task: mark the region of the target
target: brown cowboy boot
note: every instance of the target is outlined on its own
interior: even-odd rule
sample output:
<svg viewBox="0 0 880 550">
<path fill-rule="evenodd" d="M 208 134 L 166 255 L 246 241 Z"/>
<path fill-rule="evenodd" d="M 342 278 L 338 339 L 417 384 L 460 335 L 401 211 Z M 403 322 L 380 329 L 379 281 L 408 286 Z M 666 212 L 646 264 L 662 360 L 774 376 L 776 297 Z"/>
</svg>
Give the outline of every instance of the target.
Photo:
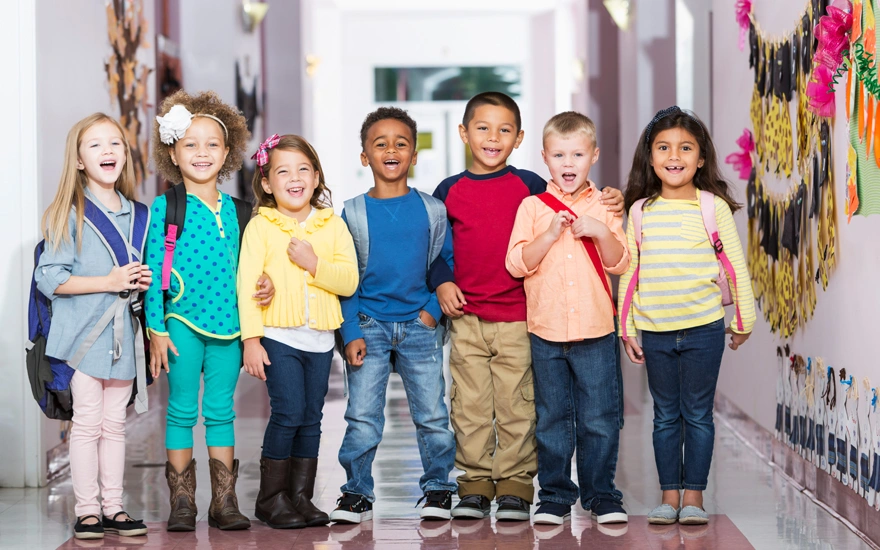
<svg viewBox="0 0 880 550">
<path fill-rule="evenodd" d="M 209 526 L 218 528 L 222 530 L 238 530 L 247 529 L 251 526 L 249 519 L 240 513 L 235 488 L 238 475 L 239 463 L 238 459 L 233 460 L 233 467 L 231 472 L 221 461 L 211 458 L 209 462 L 212 490 L 212 498 L 209 510 Z"/>
<path fill-rule="evenodd" d="M 329 516 L 314 505 L 310 500 L 313 498 L 317 467 L 317 458 L 306 458 L 290 457 L 290 498 L 297 511 L 304 517 L 308 526 L 320 526 L 329 524 Z"/>
<path fill-rule="evenodd" d="M 170 462 L 166 462 L 166 478 L 169 485 L 171 510 L 167 525 L 167 531 L 195 531 L 197 516 L 197 509 L 195 501 L 196 483 L 196 462 L 193 458 L 183 471 L 178 473 Z"/>
<path fill-rule="evenodd" d="M 288 493 L 289 459 L 277 460 L 262 457 L 260 463 L 260 487 L 256 502 L 255 513 L 256 517 L 272 528 L 279 529 L 298 529 L 306 526 L 306 520 L 296 509 L 290 500 Z"/>
</svg>

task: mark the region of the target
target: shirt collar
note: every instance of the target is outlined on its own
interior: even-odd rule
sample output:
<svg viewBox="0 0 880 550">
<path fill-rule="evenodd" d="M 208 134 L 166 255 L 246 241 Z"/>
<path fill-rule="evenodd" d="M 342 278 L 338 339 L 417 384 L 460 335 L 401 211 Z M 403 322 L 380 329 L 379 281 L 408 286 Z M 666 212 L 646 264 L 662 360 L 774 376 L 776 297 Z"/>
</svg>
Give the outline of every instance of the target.
<svg viewBox="0 0 880 550">
<path fill-rule="evenodd" d="M 597 189 L 595 183 L 588 179 L 588 184 L 578 196 L 574 197 L 571 194 L 564 192 L 552 179 L 548 181 L 547 190 L 566 202 L 572 203 L 581 200 L 589 200 L 593 195 L 595 190 Z"/>
<path fill-rule="evenodd" d="M 129 200 L 125 198 L 119 190 L 115 190 L 121 202 L 122 208 L 118 211 L 113 211 L 105 205 L 91 191 L 88 187 L 85 187 L 85 192 L 88 197 L 92 199 L 94 203 L 100 207 L 105 213 L 117 216 L 123 215 L 131 213 L 131 205 Z"/>
</svg>

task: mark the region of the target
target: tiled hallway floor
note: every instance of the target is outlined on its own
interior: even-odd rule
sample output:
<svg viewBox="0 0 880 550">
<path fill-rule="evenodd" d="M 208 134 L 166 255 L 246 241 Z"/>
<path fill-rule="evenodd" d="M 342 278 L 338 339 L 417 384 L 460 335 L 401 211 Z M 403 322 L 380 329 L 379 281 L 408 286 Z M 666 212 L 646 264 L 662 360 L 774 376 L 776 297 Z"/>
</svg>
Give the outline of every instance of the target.
<svg viewBox="0 0 880 550">
<path fill-rule="evenodd" d="M 373 468 L 377 486 L 376 519 L 358 526 L 334 526 L 291 531 L 273 531 L 255 520 L 250 531 L 227 533 L 206 526 L 210 491 L 206 449 L 197 445 L 199 527 L 195 533 L 166 533 L 163 527 L 169 508 L 164 472 L 164 439 L 162 399 L 153 399 L 151 412 L 129 422 L 125 490 L 126 509 L 151 524 L 148 537 L 122 538 L 109 535 L 102 541 L 78 541 L 71 539 L 74 501 L 69 477 L 63 477 L 44 489 L 0 489 L 0 548 L 47 548 L 126 547 L 166 548 L 351 549 L 400 550 L 412 548 L 431 549 L 563 549 L 582 548 L 697 549 L 782 548 L 845 549 L 865 548 L 865 544 L 847 528 L 811 502 L 743 445 L 722 423 L 717 426 L 715 455 L 704 506 L 714 516 L 708 526 L 648 526 L 644 517 L 659 499 L 651 441 L 652 414 L 649 400 L 631 388 L 642 388 L 642 384 L 627 385 L 626 425 L 622 434 L 617 486 L 623 491 L 630 516 L 629 525 L 599 526 L 577 506 L 571 523 L 560 527 L 489 521 L 419 522 L 417 505 L 421 467 L 412 424 L 399 378 L 394 375 L 389 390 L 385 436 Z M 237 395 L 237 455 L 242 464 L 238 492 L 243 511 L 253 519 L 253 504 L 258 490 L 260 445 L 268 413 L 268 400 L 263 384 L 243 373 Z M 324 429 L 315 503 L 327 512 L 333 508 L 345 476 L 335 457 L 345 429 L 343 387 L 339 364 L 335 364 L 324 414 Z M 203 428 L 197 428 L 196 441 L 203 441 Z"/>
</svg>

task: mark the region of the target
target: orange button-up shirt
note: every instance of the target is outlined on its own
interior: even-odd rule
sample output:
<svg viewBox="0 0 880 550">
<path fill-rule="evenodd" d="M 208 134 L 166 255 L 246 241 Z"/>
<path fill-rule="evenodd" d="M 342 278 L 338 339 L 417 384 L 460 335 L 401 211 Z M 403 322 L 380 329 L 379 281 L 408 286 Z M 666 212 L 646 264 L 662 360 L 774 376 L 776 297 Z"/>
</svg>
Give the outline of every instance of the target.
<svg viewBox="0 0 880 550">
<path fill-rule="evenodd" d="M 610 286 L 607 273 L 618 275 L 625 273 L 631 262 L 621 218 L 613 215 L 599 202 L 601 194 L 593 182 L 576 197 L 565 193 L 551 180 L 547 186 L 547 191 L 560 200 L 580 217 L 586 215 L 594 217 L 607 225 L 625 251 L 617 265 L 609 266 L 603 261 L 604 272 L 598 275 L 581 240 L 572 236 L 571 229 L 567 227 L 535 269 L 528 270 L 522 258 L 523 248 L 548 229 L 555 212 L 535 196 L 527 197 L 519 207 L 509 245 L 505 266 L 514 277 L 523 278 L 527 302 L 527 325 L 530 332 L 546 340 L 557 342 L 570 342 L 605 336 L 615 331 L 614 317 L 611 301 L 599 277 L 604 277 Z"/>
</svg>

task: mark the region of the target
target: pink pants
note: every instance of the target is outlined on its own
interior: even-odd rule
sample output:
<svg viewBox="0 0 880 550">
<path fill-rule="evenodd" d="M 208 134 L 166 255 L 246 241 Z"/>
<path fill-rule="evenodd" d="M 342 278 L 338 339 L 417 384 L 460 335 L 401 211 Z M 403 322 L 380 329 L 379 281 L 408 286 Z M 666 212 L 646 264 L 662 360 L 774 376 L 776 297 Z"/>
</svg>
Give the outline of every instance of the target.
<svg viewBox="0 0 880 550">
<path fill-rule="evenodd" d="M 71 476 L 76 501 L 75 512 L 77 517 L 94 514 L 100 516 L 103 507 L 104 515 L 111 517 L 122 510 L 123 480 L 125 456 L 125 430 L 126 408 L 131 396 L 133 381 L 98 379 L 76 371 L 71 381 L 74 413 L 69 445 Z M 103 493 L 102 506 L 98 503 L 99 489 L 99 474 Z"/>
</svg>

